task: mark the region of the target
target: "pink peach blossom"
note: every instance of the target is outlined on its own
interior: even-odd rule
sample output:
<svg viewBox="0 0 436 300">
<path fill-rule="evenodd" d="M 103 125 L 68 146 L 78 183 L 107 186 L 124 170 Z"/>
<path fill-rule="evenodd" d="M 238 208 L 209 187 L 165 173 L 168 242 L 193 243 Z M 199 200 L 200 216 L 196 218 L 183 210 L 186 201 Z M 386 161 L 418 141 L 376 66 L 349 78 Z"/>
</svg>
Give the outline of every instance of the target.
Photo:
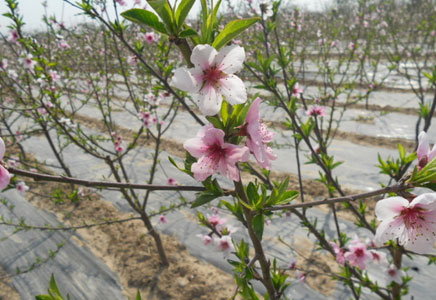
<svg viewBox="0 0 436 300">
<path fill-rule="evenodd" d="M 332 247 L 336 256 L 336 260 L 339 264 L 344 265 L 346 261 L 344 255 L 346 251 L 337 244 L 333 242 L 330 242 L 330 244 Z"/>
<path fill-rule="evenodd" d="M 22 182 L 17 183 L 16 187 L 19 192 L 24 196 L 25 194 L 29 189 L 29 188 L 25 183 L 25 182 L 20 181 Z"/>
<path fill-rule="evenodd" d="M 212 240 L 211 236 L 207 235 L 199 234 L 196 236 L 199 237 L 202 239 L 203 243 L 203 244 L 207 246 L 208 245 L 212 242 Z"/>
<path fill-rule="evenodd" d="M 395 267 L 392 263 L 386 271 L 388 284 L 389 283 L 394 282 L 398 284 L 402 284 L 402 276 L 404 276 L 405 275 L 403 271 Z"/>
<path fill-rule="evenodd" d="M 244 146 L 238 146 L 224 142 L 225 131 L 215 128 L 210 124 L 203 127 L 198 133 L 196 137 L 188 140 L 184 144 L 184 148 L 193 156 L 199 160 L 196 163 L 192 164 L 191 169 L 196 180 L 203 181 L 208 177 L 217 172 L 218 172 L 232 180 L 239 181 L 240 179 L 239 171 L 236 165 L 237 162 L 244 162 L 249 160 L 249 149 Z"/>
<path fill-rule="evenodd" d="M 356 239 L 351 242 L 347 252 L 343 255 L 347 262 L 348 261 L 350 265 L 355 266 L 359 266 L 362 270 L 366 268 L 366 263 L 370 261 L 372 257 L 371 253 L 367 250 L 367 248 L 366 244 L 362 243 L 360 240 Z"/>
<path fill-rule="evenodd" d="M 219 238 L 215 238 L 215 242 L 217 246 L 218 249 L 224 252 L 230 253 L 229 252 L 234 249 L 233 246 L 231 237 L 228 235 L 224 235 Z"/>
<path fill-rule="evenodd" d="M 436 238 L 436 193 L 426 193 L 416 197 L 410 202 L 406 199 L 402 197 L 391 197 L 377 202 L 375 212 L 377 219 L 382 222 L 377 228 L 374 241 L 377 245 L 381 245 L 390 240 L 395 240 L 406 249 L 421 254 L 426 254 L 432 252 Z"/>
<path fill-rule="evenodd" d="M 298 83 L 295 83 L 293 87 L 292 96 L 296 97 L 300 97 L 303 92 L 303 91 L 302 87 L 301 89 Z"/>
<path fill-rule="evenodd" d="M 8 67 L 8 60 L 5 58 L 3 58 L 0 63 L 0 68 L 5 69 Z"/>
<path fill-rule="evenodd" d="M 310 107 L 306 112 L 307 115 L 315 117 L 317 116 L 322 117 L 326 116 L 325 107 L 323 106 L 314 105 Z"/>
<path fill-rule="evenodd" d="M 430 146 L 428 137 L 426 133 L 427 132 L 422 131 L 419 135 L 418 138 L 419 142 L 417 150 L 418 162 L 418 169 L 420 169 L 424 167 L 429 162 L 433 160 L 436 156 L 436 143 L 430 151 Z"/>
<path fill-rule="evenodd" d="M 8 40 L 9 41 L 13 43 L 16 43 L 19 37 L 18 31 L 16 30 L 12 30 L 10 33 Z"/>
<path fill-rule="evenodd" d="M 252 104 L 247 114 L 245 127 L 247 135 L 246 145 L 254 155 L 259 164 L 264 168 L 269 169 L 271 165 L 271 160 L 277 159 L 277 156 L 274 155 L 271 148 L 268 145 L 272 140 L 274 136 L 274 133 L 267 130 L 266 124 L 260 122 L 260 107 L 261 99 L 257 97 Z"/>
<path fill-rule="evenodd" d="M 9 183 L 12 176 L 8 171 L 7 169 L 3 167 L 4 166 L 0 164 L 0 191 L 7 187 L 7 186 Z M 0 136 L 0 160 L 4 160 L 3 159 L 5 152 L 5 144 L 2 138 Z"/>
<path fill-rule="evenodd" d="M 149 32 L 145 33 L 145 39 L 148 44 L 152 44 L 156 39 L 156 36 L 154 32 Z"/>
<path fill-rule="evenodd" d="M 168 221 L 165 215 L 160 215 L 159 218 L 159 223 L 165 224 L 169 222 Z"/>
<path fill-rule="evenodd" d="M 244 103 L 247 99 L 247 92 L 243 81 L 238 77 L 232 74 L 242 69 L 245 58 L 245 52 L 243 48 L 236 45 L 227 46 L 218 51 L 210 45 L 198 45 L 192 50 L 191 61 L 195 67 L 188 69 L 183 67 L 175 70 L 172 84 L 179 89 L 191 93 L 194 99 L 197 103 L 202 113 L 208 116 L 214 115 L 219 112 L 223 98 L 228 102 L 233 105 Z"/>
</svg>

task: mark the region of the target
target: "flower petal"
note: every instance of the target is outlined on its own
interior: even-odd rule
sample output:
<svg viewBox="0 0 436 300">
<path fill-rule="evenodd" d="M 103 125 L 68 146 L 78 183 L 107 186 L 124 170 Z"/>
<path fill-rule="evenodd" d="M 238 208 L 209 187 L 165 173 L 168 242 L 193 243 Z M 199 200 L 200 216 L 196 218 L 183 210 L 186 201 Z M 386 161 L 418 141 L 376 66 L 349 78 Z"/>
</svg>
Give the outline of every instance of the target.
<svg viewBox="0 0 436 300">
<path fill-rule="evenodd" d="M 211 116 L 217 114 L 220 110 L 222 102 L 222 95 L 216 91 L 214 87 L 209 85 L 205 85 L 199 92 L 199 93 L 194 95 L 194 99 L 198 104 L 200 110 L 203 114 L 207 116 Z"/>
<path fill-rule="evenodd" d="M 179 68 L 174 71 L 174 75 L 171 82 L 172 85 L 181 90 L 191 93 L 197 93 L 201 86 L 201 82 L 198 81 L 189 70 L 183 67 Z"/>
<path fill-rule="evenodd" d="M 195 138 L 189 139 L 184 142 L 183 147 L 194 157 L 198 158 L 206 154 L 206 146 L 203 141 L 202 138 L 196 137 Z"/>
<path fill-rule="evenodd" d="M 0 160 L 2 160 L 4 156 L 5 152 L 5 144 L 2 138 L 0 136 Z"/>
<path fill-rule="evenodd" d="M 419 141 L 417 152 L 418 160 L 422 160 L 420 159 L 427 155 L 430 150 L 429 141 L 426 132 L 422 131 L 419 135 L 418 139 Z"/>
<path fill-rule="evenodd" d="M 418 235 L 413 239 L 412 239 L 403 245 L 406 249 L 414 252 L 420 254 L 430 254 L 435 252 L 434 244 L 436 239 L 433 235 L 428 235 L 424 234 L 422 235 Z"/>
<path fill-rule="evenodd" d="M 217 167 L 218 167 L 216 163 L 212 161 L 209 157 L 205 156 L 202 156 L 196 163 L 192 164 L 191 169 L 191 170 L 194 174 L 194 178 L 199 181 L 203 181 L 216 172 Z"/>
<path fill-rule="evenodd" d="M 191 56 L 191 61 L 194 65 L 199 67 L 204 70 L 205 69 L 209 68 L 213 63 L 218 53 L 217 53 L 216 49 L 209 45 L 197 45 L 193 50 Z"/>
<path fill-rule="evenodd" d="M 386 242 L 390 240 L 393 240 L 400 236 L 406 229 L 404 224 L 405 223 L 401 221 L 401 218 L 392 219 L 394 218 L 390 219 L 385 220 L 377 227 L 374 242 L 377 246 L 381 246 Z"/>
<path fill-rule="evenodd" d="M 246 117 L 246 122 L 249 123 L 259 123 L 260 117 L 260 112 L 259 107 L 260 109 L 261 98 L 257 97 L 253 102 L 251 105 Z"/>
<path fill-rule="evenodd" d="M 0 191 L 7 187 L 9 183 L 12 176 L 4 167 L 0 165 Z"/>
<path fill-rule="evenodd" d="M 413 200 L 410 204 L 410 207 L 417 206 L 418 204 L 418 206 L 427 210 L 436 210 L 436 193 L 426 193 L 420 195 L 414 199 Z"/>
<path fill-rule="evenodd" d="M 402 197 L 391 197 L 378 201 L 376 205 L 375 212 L 377 219 L 382 221 L 388 219 L 392 218 L 399 215 L 402 209 L 409 206 L 409 201 L 406 199 Z"/>
<path fill-rule="evenodd" d="M 240 104 L 246 102 L 247 98 L 247 93 L 246 88 L 242 80 L 238 77 L 234 75 L 229 75 L 219 80 L 219 91 L 225 97 L 226 101 L 233 105 Z"/>
<path fill-rule="evenodd" d="M 233 163 L 233 164 L 237 162 L 244 162 L 248 161 L 250 153 L 248 148 L 244 146 L 237 146 L 232 144 L 226 143 L 223 148 L 225 149 L 225 157 L 227 161 Z"/>
<path fill-rule="evenodd" d="M 244 48 L 237 45 L 230 45 L 232 46 L 227 46 L 221 49 L 216 57 L 215 61 L 217 68 L 227 74 L 232 74 L 241 70 L 243 66 L 243 63 L 245 59 L 245 53 Z"/>
</svg>

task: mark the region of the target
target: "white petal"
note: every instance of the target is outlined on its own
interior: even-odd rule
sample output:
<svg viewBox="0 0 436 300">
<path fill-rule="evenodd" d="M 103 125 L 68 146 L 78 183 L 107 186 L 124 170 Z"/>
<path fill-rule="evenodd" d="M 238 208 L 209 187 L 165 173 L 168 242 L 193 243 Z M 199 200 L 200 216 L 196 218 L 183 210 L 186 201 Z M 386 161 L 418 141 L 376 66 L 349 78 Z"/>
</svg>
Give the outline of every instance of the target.
<svg viewBox="0 0 436 300">
<path fill-rule="evenodd" d="M 193 50 L 191 56 L 191 62 L 198 67 L 201 67 L 202 70 L 206 69 L 210 67 L 214 61 L 217 54 L 218 54 L 216 50 L 216 49 L 209 45 L 197 45 Z"/>
<path fill-rule="evenodd" d="M 384 199 L 377 202 L 375 210 L 375 214 L 376 214 L 378 220 L 383 220 L 390 219 L 394 217 L 399 215 L 402 209 L 409 206 L 409 201 L 402 197 L 392 197 L 390 198 Z"/>
<path fill-rule="evenodd" d="M 230 45 L 232 46 L 227 46 L 220 50 L 215 60 L 217 68 L 227 74 L 232 74 L 241 70 L 243 66 L 243 63 L 245 59 L 245 53 L 244 48 L 237 45 Z"/>
<path fill-rule="evenodd" d="M 5 145 L 3 140 L 0 136 L 0 160 L 2 160 L 4 156 L 5 152 Z"/>
<path fill-rule="evenodd" d="M 396 218 L 398 219 L 389 219 L 385 220 L 377 227 L 374 242 L 377 246 L 381 246 L 386 242 L 390 240 L 394 240 L 400 236 L 402 235 L 405 230 L 405 227 L 404 222 L 402 222 L 400 218 Z"/>
<path fill-rule="evenodd" d="M 217 93 L 217 91 L 211 86 L 204 86 L 200 91 L 198 94 L 194 95 L 194 98 L 198 104 L 200 110 L 204 115 L 209 116 L 216 115 L 220 110 L 222 102 L 222 95 Z"/>
<path fill-rule="evenodd" d="M 435 210 L 436 208 L 436 193 L 426 193 L 420 195 L 414 199 L 413 200 L 410 204 L 411 207 L 418 205 L 423 208 L 427 210 Z"/>
<path fill-rule="evenodd" d="M 183 67 L 184 68 L 179 68 L 174 71 L 174 76 L 173 76 L 171 84 L 177 88 L 184 91 L 191 93 L 197 93 L 201 86 L 201 82 L 198 81 L 189 70 Z"/>
<path fill-rule="evenodd" d="M 435 250 L 434 246 L 435 240 L 434 236 L 424 235 L 417 235 L 416 238 L 409 241 L 405 244 L 404 245 L 405 249 L 421 254 L 430 254 L 435 252 Z"/>
<path fill-rule="evenodd" d="M 419 141 L 417 152 L 418 160 L 420 160 L 423 156 L 428 155 L 428 153 L 430 150 L 429 141 L 426 132 L 422 131 L 419 135 L 418 139 Z"/>
<path fill-rule="evenodd" d="M 246 102 L 247 98 L 247 92 L 244 84 L 240 78 L 234 75 L 229 75 L 219 80 L 219 92 L 225 96 L 226 101 L 233 105 L 240 104 Z"/>
</svg>

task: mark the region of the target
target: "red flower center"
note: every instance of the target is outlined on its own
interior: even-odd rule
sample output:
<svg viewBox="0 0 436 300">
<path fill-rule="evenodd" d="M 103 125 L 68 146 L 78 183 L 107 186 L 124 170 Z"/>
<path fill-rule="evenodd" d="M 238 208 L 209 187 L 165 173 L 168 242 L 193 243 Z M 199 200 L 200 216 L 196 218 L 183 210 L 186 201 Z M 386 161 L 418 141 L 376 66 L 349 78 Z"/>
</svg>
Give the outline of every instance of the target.
<svg viewBox="0 0 436 300">
<path fill-rule="evenodd" d="M 425 221 L 425 219 L 423 215 L 423 212 L 425 209 L 418 207 L 414 206 L 416 207 L 411 207 L 405 208 L 401 211 L 400 216 L 402 217 L 405 224 L 406 228 L 409 228 L 414 227 L 418 220 L 419 221 Z"/>
<path fill-rule="evenodd" d="M 220 79 L 224 77 L 224 76 L 223 72 L 215 67 L 211 67 L 205 70 L 204 71 L 203 80 L 204 80 L 209 84 L 215 85 Z"/>
</svg>

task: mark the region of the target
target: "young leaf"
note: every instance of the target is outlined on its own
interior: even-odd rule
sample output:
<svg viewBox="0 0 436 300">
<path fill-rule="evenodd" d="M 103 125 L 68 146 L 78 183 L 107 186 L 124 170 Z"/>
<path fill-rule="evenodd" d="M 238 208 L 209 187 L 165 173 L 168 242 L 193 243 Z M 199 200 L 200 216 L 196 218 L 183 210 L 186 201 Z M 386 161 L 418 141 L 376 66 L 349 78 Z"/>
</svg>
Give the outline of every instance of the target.
<svg viewBox="0 0 436 300">
<path fill-rule="evenodd" d="M 137 23 L 146 25 L 151 27 L 157 31 L 158 31 L 164 34 L 168 34 L 164 24 L 160 22 L 158 16 L 156 16 L 153 12 L 142 9 L 140 9 L 134 8 L 136 9 L 131 9 L 121 13 L 122 16 L 128 20 Z"/>
<path fill-rule="evenodd" d="M 174 33 L 175 29 L 172 10 L 167 0 L 147 0 L 147 2 L 156 12 L 163 21 L 167 27 L 171 32 L 169 33 Z"/>
<path fill-rule="evenodd" d="M 229 22 L 223 30 L 219 34 L 215 39 L 212 45 L 215 49 L 219 49 L 225 45 L 241 33 L 250 26 L 257 22 L 261 18 L 257 17 L 252 18 L 236 20 Z"/>
<path fill-rule="evenodd" d="M 262 240 L 263 233 L 264 229 L 264 216 L 261 214 L 257 214 L 253 219 L 253 228 L 255 235 L 259 238 L 257 239 Z"/>
<path fill-rule="evenodd" d="M 194 30 L 195 29 L 190 28 L 183 30 L 178 36 L 181 38 L 186 38 L 196 36 L 198 36 L 198 33 Z"/>
<path fill-rule="evenodd" d="M 180 29 L 182 26 L 193 5 L 195 2 L 195 0 L 182 0 L 178 7 L 176 11 L 176 16 L 175 14 L 177 28 Z"/>
</svg>

